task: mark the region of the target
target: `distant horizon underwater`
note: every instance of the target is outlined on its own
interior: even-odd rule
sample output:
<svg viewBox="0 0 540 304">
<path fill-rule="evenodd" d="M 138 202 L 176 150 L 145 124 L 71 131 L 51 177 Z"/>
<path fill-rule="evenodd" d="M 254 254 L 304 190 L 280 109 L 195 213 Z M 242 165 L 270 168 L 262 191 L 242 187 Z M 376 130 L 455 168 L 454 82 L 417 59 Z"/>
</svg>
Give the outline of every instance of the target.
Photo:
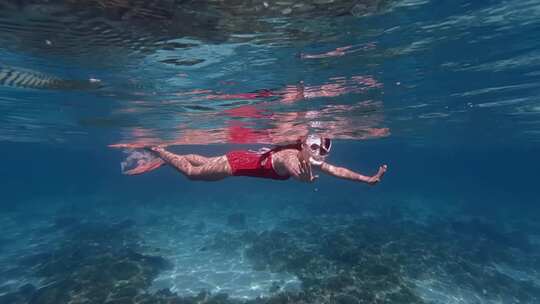
<svg viewBox="0 0 540 304">
<path fill-rule="evenodd" d="M 366 303 L 473 304 L 540 303 L 540 97 L 540 0 L 435 1 L 431 0 L 303 0 L 299 1 L 61 0 L 5 0 L 0 2 L 0 245 L 0 304 L 117 303 L 249 304 Z M 256 150 L 292 142 L 308 134 L 320 134 L 333 140 L 326 162 L 372 176 L 383 163 L 389 169 L 376 186 L 321 174 L 313 183 L 233 176 L 217 182 L 191 181 L 168 165 L 138 176 L 124 175 L 121 165 L 132 152 L 160 144 L 176 154 L 222 155 L 232 150 Z"/>
</svg>

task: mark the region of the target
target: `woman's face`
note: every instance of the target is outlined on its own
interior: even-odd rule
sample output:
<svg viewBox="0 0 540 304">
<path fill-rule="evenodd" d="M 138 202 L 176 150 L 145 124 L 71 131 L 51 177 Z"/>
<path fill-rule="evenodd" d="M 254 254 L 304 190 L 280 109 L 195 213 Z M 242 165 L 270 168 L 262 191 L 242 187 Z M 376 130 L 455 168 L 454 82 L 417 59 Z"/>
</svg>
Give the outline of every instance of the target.
<svg viewBox="0 0 540 304">
<path fill-rule="evenodd" d="M 303 150 L 307 152 L 309 156 L 310 162 L 315 165 L 320 165 L 325 161 L 326 157 L 330 151 L 331 147 L 331 140 L 317 135 L 310 135 L 303 141 Z"/>
</svg>

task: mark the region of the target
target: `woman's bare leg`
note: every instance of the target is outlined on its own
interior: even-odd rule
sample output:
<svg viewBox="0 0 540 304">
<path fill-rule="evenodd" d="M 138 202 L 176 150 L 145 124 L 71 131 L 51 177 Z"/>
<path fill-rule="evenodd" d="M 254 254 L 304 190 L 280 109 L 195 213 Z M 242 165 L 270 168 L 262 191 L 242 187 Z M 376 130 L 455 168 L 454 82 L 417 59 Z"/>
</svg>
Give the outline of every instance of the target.
<svg viewBox="0 0 540 304">
<path fill-rule="evenodd" d="M 200 155 L 194 154 L 188 154 L 186 155 L 181 155 L 184 157 L 194 166 L 200 166 L 206 164 L 216 158 L 214 157 L 205 157 Z"/>
<path fill-rule="evenodd" d="M 210 158 L 207 158 L 200 156 L 195 157 L 191 154 L 189 158 L 183 155 L 178 155 L 167 151 L 160 147 L 155 147 L 150 149 L 168 164 L 170 165 L 182 173 L 188 178 L 192 180 L 212 181 L 216 181 L 232 175 L 232 171 L 227 160 L 226 156 L 222 156 Z M 198 166 L 193 165 L 188 159 L 195 160 L 202 160 L 203 158 L 207 161 Z"/>
</svg>

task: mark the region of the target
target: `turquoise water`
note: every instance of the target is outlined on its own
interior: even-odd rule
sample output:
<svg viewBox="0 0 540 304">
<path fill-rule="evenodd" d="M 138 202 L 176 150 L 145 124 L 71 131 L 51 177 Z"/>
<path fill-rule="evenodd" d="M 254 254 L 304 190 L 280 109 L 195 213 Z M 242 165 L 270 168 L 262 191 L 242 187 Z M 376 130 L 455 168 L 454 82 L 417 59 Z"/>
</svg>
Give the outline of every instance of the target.
<svg viewBox="0 0 540 304">
<path fill-rule="evenodd" d="M 5 1 L 0 2 L 0 145 L 3 163 L 0 167 L 0 303 L 538 303 L 540 296 L 540 232 L 538 179 L 540 143 L 539 54 L 540 1 L 343 1 L 339 0 L 279 1 L 118 1 L 100 0 L 70 1 Z M 163 143 L 178 154 L 220 155 L 235 149 L 256 149 L 290 141 L 309 133 L 321 133 L 335 140 L 328 161 L 371 176 L 383 162 L 390 167 L 380 184 L 373 187 L 325 176 L 311 184 L 236 177 L 215 183 L 193 182 L 167 166 L 140 176 L 122 176 L 120 167 L 128 149 Z"/>
</svg>

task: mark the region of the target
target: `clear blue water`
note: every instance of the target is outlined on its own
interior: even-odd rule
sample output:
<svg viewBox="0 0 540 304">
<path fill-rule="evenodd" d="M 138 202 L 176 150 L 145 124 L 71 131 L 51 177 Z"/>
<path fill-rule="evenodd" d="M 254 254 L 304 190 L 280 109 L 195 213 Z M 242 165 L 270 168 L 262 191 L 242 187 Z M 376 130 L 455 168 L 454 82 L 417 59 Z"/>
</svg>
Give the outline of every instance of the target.
<svg viewBox="0 0 540 304">
<path fill-rule="evenodd" d="M 540 230 L 538 181 L 540 142 L 539 59 L 540 1 L 480 1 L 260 1 L 22 1 L 0 2 L 0 145 L 3 163 L 0 167 L 0 303 L 538 303 L 540 296 Z M 120 171 L 124 147 L 167 144 L 173 152 L 219 155 L 233 149 L 256 148 L 281 143 L 315 131 L 335 139 L 329 162 L 371 175 L 384 162 L 390 167 L 381 184 L 373 187 L 323 176 L 313 184 L 236 177 L 217 183 L 193 182 L 167 167 L 139 176 L 124 176 Z"/>
</svg>

